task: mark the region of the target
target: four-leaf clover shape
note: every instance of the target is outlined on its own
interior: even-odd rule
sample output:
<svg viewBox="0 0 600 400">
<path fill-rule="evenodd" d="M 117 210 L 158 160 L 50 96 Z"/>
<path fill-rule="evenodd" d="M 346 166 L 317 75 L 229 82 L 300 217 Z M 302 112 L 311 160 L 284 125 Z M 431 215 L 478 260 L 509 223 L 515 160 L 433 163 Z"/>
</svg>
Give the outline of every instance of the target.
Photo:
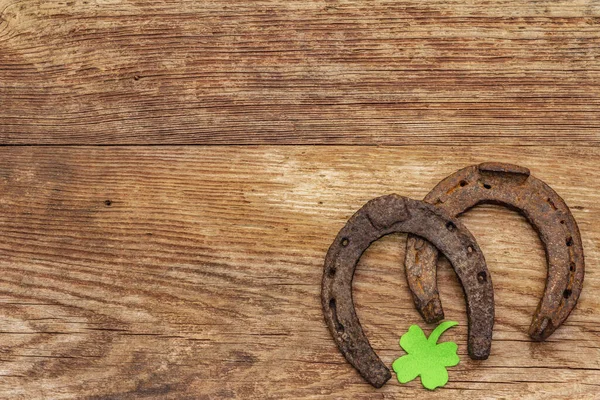
<svg viewBox="0 0 600 400">
<path fill-rule="evenodd" d="M 451 327 L 459 324 L 454 321 L 446 321 L 437 326 L 427 339 L 421 328 L 416 325 L 412 325 L 407 332 L 401 336 L 400 345 L 408 354 L 395 360 L 392 366 L 400 383 L 406 383 L 411 381 L 420 375 L 422 384 L 425 388 L 432 390 L 438 387 L 443 386 L 448 382 L 448 374 L 446 367 L 456 366 L 460 360 L 457 354 L 457 344 L 453 342 L 445 342 L 438 344 L 437 342 L 442 333 Z"/>
</svg>

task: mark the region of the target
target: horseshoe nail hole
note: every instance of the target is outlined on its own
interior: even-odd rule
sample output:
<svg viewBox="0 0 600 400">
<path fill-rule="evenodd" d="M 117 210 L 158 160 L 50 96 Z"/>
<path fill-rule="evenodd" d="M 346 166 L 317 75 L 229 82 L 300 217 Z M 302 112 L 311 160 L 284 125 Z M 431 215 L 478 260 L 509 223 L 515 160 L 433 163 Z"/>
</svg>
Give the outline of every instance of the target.
<svg viewBox="0 0 600 400">
<path fill-rule="evenodd" d="M 414 246 L 416 250 L 419 250 L 423 248 L 424 244 L 425 244 L 423 240 L 419 238 L 417 238 L 416 237 Z"/>
<path fill-rule="evenodd" d="M 574 272 L 576 268 L 576 264 L 573 262 L 571 262 L 570 265 L 570 271 L 573 272 Z"/>
<path fill-rule="evenodd" d="M 462 188 L 463 187 L 467 185 L 468 183 L 467 181 L 463 180 L 461 180 L 459 184 Z"/>
<path fill-rule="evenodd" d="M 336 269 L 334 268 L 329 268 L 328 271 L 328 276 L 330 277 L 334 277 L 335 273 L 336 273 Z"/>
<path fill-rule="evenodd" d="M 450 231 L 454 231 L 456 229 L 456 225 L 451 221 L 449 221 L 448 223 L 447 221 L 446 228 Z"/>
<path fill-rule="evenodd" d="M 560 221 L 561 224 L 565 224 L 565 221 L 563 220 Z"/>
<path fill-rule="evenodd" d="M 483 185 L 485 189 L 490 189 L 493 187 L 489 184 L 485 184 Z"/>
<path fill-rule="evenodd" d="M 487 276 L 486 272 L 482 271 L 477 274 L 477 278 L 479 282 L 479 283 L 483 283 L 487 281 Z"/>
<path fill-rule="evenodd" d="M 566 243 L 566 245 L 570 247 L 571 246 L 573 245 L 573 241 L 572 237 L 568 237 L 570 238 L 567 238 Z"/>
<path fill-rule="evenodd" d="M 553 200 L 550 197 L 548 198 L 547 199 L 548 204 L 552 207 L 553 210 L 557 210 L 558 209 Z"/>
<path fill-rule="evenodd" d="M 112 201 L 110 200 L 105 200 L 104 203 L 106 206 L 110 206 L 112 205 Z"/>
<path fill-rule="evenodd" d="M 563 297 L 566 299 L 567 299 L 571 296 L 572 292 L 573 291 L 569 289 L 565 289 L 563 293 Z"/>
<path fill-rule="evenodd" d="M 468 254 L 472 254 L 474 251 L 473 247 L 469 246 L 467 248 L 467 252 Z"/>
<path fill-rule="evenodd" d="M 349 239 L 347 238 L 343 238 L 341 242 L 341 243 L 343 247 L 347 247 L 349 243 Z"/>
<path fill-rule="evenodd" d="M 336 331 L 340 332 L 344 332 L 344 327 L 339 321 L 337 317 L 336 300 L 332 297 L 329 302 L 329 307 L 332 312 L 335 325 Z"/>
</svg>

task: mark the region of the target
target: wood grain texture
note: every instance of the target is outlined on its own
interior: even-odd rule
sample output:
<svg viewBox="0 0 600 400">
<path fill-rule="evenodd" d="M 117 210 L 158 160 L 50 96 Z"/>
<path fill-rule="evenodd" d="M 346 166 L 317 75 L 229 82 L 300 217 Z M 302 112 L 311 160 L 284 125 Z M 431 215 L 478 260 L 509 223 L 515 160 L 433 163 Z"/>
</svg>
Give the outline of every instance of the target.
<svg viewBox="0 0 600 400">
<path fill-rule="evenodd" d="M 430 146 L 383 147 L 237 146 L 165 146 L 157 147 L 0 147 L 0 346 L 0 399 L 87 399 L 340 398 L 523 399 L 597 399 L 600 388 L 600 268 L 600 180 L 598 147 L 476 147 L 453 148 Z M 393 192 L 420 199 L 440 180 L 460 167 L 488 160 L 510 162 L 529 167 L 534 175 L 550 184 L 569 204 L 581 230 L 586 259 L 586 278 L 579 304 L 565 324 L 545 343 L 531 343 L 526 332 L 544 285 L 546 260 L 536 233 L 519 214 L 497 206 L 480 206 L 461 217 L 477 239 L 485 255 L 495 288 L 497 314 L 491 358 L 482 362 L 471 361 L 466 354 L 466 316 L 462 292 L 447 261 L 440 261 L 440 290 L 448 318 L 461 322 L 443 338 L 458 341 L 461 364 L 451 369 L 449 385 L 430 394 L 416 382 L 402 386 L 391 380 L 381 391 L 368 386 L 339 354 L 322 318 L 319 296 L 324 257 L 331 241 L 350 215 L 372 197 Z M 403 272 L 405 234 L 377 241 L 361 259 L 353 285 L 357 310 L 370 341 L 387 365 L 403 354 L 398 345 L 399 336 L 413 323 L 422 323 L 412 303 Z"/>
<path fill-rule="evenodd" d="M 600 4 L 594 0 L 505 0 L 483 1 L 445 0 L 420 1 L 410 0 L 313 0 L 232 2 L 227 0 L 192 1 L 156 0 L 0 0 L 0 142 L 7 144 L 295 144 L 516 144 L 539 145 L 600 144 Z"/>
</svg>

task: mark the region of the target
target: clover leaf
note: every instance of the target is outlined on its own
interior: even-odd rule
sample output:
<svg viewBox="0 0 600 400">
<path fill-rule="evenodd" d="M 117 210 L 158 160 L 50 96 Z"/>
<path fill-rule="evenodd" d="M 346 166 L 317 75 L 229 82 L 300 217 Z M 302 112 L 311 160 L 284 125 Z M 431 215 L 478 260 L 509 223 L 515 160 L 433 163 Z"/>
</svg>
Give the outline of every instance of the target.
<svg viewBox="0 0 600 400">
<path fill-rule="evenodd" d="M 437 326 L 427 339 L 421 328 L 416 325 L 412 325 L 407 332 L 401 336 L 400 345 L 408 354 L 395 360 L 392 366 L 400 383 L 407 383 L 419 376 L 424 387 L 430 390 L 443 386 L 448 382 L 448 374 L 446 367 L 456 366 L 460 360 L 457 354 L 457 344 L 453 342 L 444 342 L 437 345 L 437 341 L 443 332 L 452 327 L 459 324 L 454 321 L 446 321 Z"/>
</svg>

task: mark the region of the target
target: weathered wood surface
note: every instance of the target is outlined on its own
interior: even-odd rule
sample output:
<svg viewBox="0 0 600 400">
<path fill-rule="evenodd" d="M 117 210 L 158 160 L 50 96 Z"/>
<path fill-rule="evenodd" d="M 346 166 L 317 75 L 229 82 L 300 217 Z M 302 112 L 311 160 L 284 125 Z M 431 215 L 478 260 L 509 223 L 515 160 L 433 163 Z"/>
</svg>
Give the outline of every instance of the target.
<svg viewBox="0 0 600 400">
<path fill-rule="evenodd" d="M 299 398 L 447 398 L 597 399 L 600 392 L 600 219 L 600 148 L 466 147 L 313 147 L 157 146 L 151 147 L 6 147 L 0 149 L 0 387 L 1 399 L 108 399 Z M 489 159 L 522 164 L 553 187 L 569 204 L 581 230 L 587 264 L 586 280 L 580 303 L 568 320 L 546 343 L 532 343 L 525 333 L 544 286 L 546 260 L 536 233 L 518 213 L 494 206 L 480 206 L 462 217 L 484 251 L 495 287 L 497 315 L 492 354 L 488 361 L 472 362 L 466 355 L 466 316 L 462 292 L 447 261 L 440 262 L 440 288 L 448 318 L 459 320 L 460 326 L 447 332 L 443 338 L 458 341 L 461 364 L 451 369 L 449 385 L 430 394 L 416 382 L 403 386 L 392 380 L 380 391 L 366 385 L 338 352 L 322 318 L 319 295 L 324 256 L 329 245 L 348 217 L 370 198 L 392 192 L 420 199 L 441 179 L 461 167 Z M 412 323 L 422 323 L 413 306 L 403 274 L 404 235 L 383 238 L 369 249 L 359 264 L 354 286 L 358 313 L 374 348 L 388 365 L 402 353 L 396 341 Z"/>
<path fill-rule="evenodd" d="M 600 3 L 594 0 L 396 1 L 276 1 L 0 0 L 0 144 L 18 146 L 0 148 L 0 399 L 393 398 L 453 398 L 596 399 L 600 397 L 600 272 L 600 166 Z M 451 370 L 451 383 L 431 394 L 414 382 L 403 387 L 392 381 L 379 391 L 367 386 L 339 354 L 323 322 L 318 298 L 324 253 L 345 220 L 369 198 L 392 192 L 421 199 L 439 180 L 463 166 L 492 159 L 525 165 L 567 200 L 582 232 L 588 271 L 580 304 L 567 322 L 547 343 L 532 343 L 525 333 L 544 286 L 544 254 L 534 230 L 517 213 L 493 206 L 478 207 L 463 217 L 485 253 L 496 291 L 497 317 L 492 356 L 486 362 L 473 362 L 466 357 L 464 299 L 448 261 L 440 261 L 440 285 L 447 316 L 462 324 L 445 335 L 460 344 L 461 364 Z M 405 236 L 398 235 L 376 242 L 360 262 L 354 286 L 358 312 L 373 346 L 387 364 L 402 354 L 396 341 L 411 323 L 421 323 L 411 301 L 402 270 Z M 158 146 L 172 144 L 394 144 L 408 147 Z M 72 145 L 132 145 L 136 147 L 80 147 Z M 518 144 L 531 147 L 493 147 Z"/>
<path fill-rule="evenodd" d="M 0 0 L 0 142 L 15 144 L 164 144 L 267 143 L 408 144 L 507 143 L 560 145 L 600 143 L 600 30 L 600 3 L 595 0 L 515 0 L 475 1 L 303 0 L 234 2 L 227 0 L 196 1 L 152 0 Z"/>
</svg>

